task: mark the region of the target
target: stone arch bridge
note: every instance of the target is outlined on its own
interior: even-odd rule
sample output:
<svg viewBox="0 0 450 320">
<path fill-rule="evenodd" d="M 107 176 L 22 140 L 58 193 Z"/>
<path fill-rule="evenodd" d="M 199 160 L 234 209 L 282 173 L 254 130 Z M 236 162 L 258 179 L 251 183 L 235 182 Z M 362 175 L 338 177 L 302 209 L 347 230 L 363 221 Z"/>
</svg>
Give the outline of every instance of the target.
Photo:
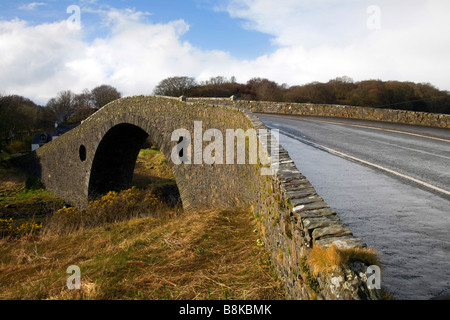
<svg viewBox="0 0 450 320">
<path fill-rule="evenodd" d="M 201 122 L 203 131 L 210 128 L 217 129 L 225 134 L 226 129 L 239 128 L 245 131 L 250 128 L 263 127 L 259 120 L 249 112 L 240 108 L 199 103 L 191 104 L 180 99 L 152 96 L 139 96 L 116 100 L 104 107 L 87 119 L 78 127 L 66 133 L 57 139 L 35 151 L 38 161 L 35 161 L 34 170 L 47 188 L 70 204 L 85 207 L 89 201 L 112 190 L 121 190 L 130 186 L 137 157 L 143 143 L 148 139 L 161 150 L 168 161 L 176 181 L 184 209 L 199 208 L 227 208 L 239 206 L 246 206 L 253 197 L 251 193 L 255 170 L 249 170 L 256 165 L 198 164 L 187 164 L 175 165 L 171 160 L 171 154 L 179 141 L 171 141 L 172 132 L 179 129 L 188 130 L 194 138 L 194 121 Z M 203 142 L 203 148 L 209 143 Z"/>
<path fill-rule="evenodd" d="M 368 287 L 366 271 L 368 266 L 362 261 L 330 274 L 326 273 L 313 278 L 305 262 L 311 249 L 316 246 L 327 247 L 334 245 L 347 248 L 363 248 L 367 245 L 360 239 L 354 236 L 338 215 L 317 193 L 312 185 L 298 170 L 283 147 L 273 148 L 273 135 L 258 133 L 261 162 L 238 164 L 174 164 L 171 160 L 171 154 L 179 141 L 171 141 L 172 133 L 178 129 L 185 129 L 195 138 L 194 121 L 201 121 L 204 130 L 214 128 L 225 134 L 226 129 L 266 129 L 258 117 L 232 100 L 211 101 L 194 100 L 187 102 L 180 99 L 155 96 L 137 96 L 117 100 L 107 105 L 85 120 L 81 125 L 35 151 L 28 160 L 29 169 L 40 178 L 44 185 L 68 203 L 83 207 L 87 206 L 89 200 L 107 191 L 125 188 L 130 185 L 137 156 L 142 145 L 147 138 L 163 152 L 174 174 L 184 208 L 188 211 L 193 209 L 242 207 L 251 209 L 259 221 L 263 242 L 272 255 L 272 261 L 285 287 L 288 296 L 294 299 L 377 299 L 380 292 Z M 268 166 L 278 168 L 271 176 L 261 174 Z M 212 142 L 201 141 L 203 148 Z"/>
</svg>

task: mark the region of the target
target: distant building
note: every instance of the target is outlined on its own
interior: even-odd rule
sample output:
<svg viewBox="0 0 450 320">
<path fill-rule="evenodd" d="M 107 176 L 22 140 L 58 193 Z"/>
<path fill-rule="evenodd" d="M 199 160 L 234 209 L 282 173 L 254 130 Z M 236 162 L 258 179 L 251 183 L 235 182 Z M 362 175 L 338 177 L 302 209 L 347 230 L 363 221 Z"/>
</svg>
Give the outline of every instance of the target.
<svg viewBox="0 0 450 320">
<path fill-rule="evenodd" d="M 52 141 L 52 135 L 48 133 L 37 133 L 39 134 L 35 134 L 35 135 L 32 142 L 32 151 L 34 151 L 45 144 L 51 141 Z"/>
<path fill-rule="evenodd" d="M 55 128 L 52 136 L 52 140 L 54 140 L 63 134 L 77 127 L 77 125 L 60 125 L 57 123 L 55 123 Z"/>
<path fill-rule="evenodd" d="M 53 133 L 52 134 L 48 133 L 39 133 L 35 134 L 35 135 L 32 142 L 32 151 L 34 151 L 45 144 L 56 139 L 63 134 L 75 128 L 77 126 L 75 125 L 60 125 L 57 123 L 55 123 L 55 128 Z"/>
</svg>

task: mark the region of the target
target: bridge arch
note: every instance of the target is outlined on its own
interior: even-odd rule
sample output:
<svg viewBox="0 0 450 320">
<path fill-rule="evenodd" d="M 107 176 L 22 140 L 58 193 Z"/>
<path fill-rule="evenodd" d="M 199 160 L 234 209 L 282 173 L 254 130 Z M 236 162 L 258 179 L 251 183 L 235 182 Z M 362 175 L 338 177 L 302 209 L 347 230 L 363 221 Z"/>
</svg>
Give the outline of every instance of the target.
<svg viewBox="0 0 450 320">
<path fill-rule="evenodd" d="M 184 209 L 197 208 L 227 208 L 239 206 L 248 206 L 254 198 L 255 165 L 199 164 L 174 164 L 170 159 L 172 151 L 179 142 L 171 140 L 172 134 L 177 128 L 189 131 L 191 138 L 195 136 L 194 123 L 200 121 L 203 126 L 203 131 L 213 128 L 222 131 L 224 136 L 227 129 L 239 128 L 245 130 L 254 127 L 246 112 L 238 108 L 197 103 L 193 104 L 173 98 L 149 96 L 138 96 L 117 100 L 104 107 L 87 119 L 78 127 L 68 132 L 49 144 L 37 150 L 37 155 L 41 164 L 41 179 L 46 187 L 69 203 L 85 208 L 89 201 L 112 190 L 117 191 L 130 187 L 136 161 L 140 148 L 147 138 L 160 148 L 171 168 L 177 184 Z"/>
<path fill-rule="evenodd" d="M 149 135 L 141 128 L 128 123 L 121 123 L 111 128 L 104 136 L 97 147 L 92 164 L 89 178 L 88 199 L 92 200 L 110 191 L 119 191 L 131 187 L 134 169 L 137 157 L 142 146 Z"/>
</svg>

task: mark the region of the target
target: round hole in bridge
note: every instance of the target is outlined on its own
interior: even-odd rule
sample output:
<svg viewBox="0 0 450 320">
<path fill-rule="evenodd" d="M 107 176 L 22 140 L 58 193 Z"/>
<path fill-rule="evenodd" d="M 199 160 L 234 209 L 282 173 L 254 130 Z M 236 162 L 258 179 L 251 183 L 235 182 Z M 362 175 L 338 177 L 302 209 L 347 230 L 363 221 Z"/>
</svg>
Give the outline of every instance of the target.
<svg viewBox="0 0 450 320">
<path fill-rule="evenodd" d="M 79 149 L 79 155 L 80 159 L 82 162 L 86 161 L 87 154 L 86 149 L 87 148 L 83 145 L 81 145 Z"/>
</svg>

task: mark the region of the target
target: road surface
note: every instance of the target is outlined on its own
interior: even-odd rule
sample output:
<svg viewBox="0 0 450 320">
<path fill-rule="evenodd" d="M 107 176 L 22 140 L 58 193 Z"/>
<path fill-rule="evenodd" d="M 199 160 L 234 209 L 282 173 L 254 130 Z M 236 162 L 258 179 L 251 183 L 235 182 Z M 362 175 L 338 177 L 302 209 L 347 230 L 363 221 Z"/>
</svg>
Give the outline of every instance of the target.
<svg viewBox="0 0 450 320">
<path fill-rule="evenodd" d="M 282 116 L 258 114 L 261 119 L 269 129 L 278 129 L 280 133 L 280 143 L 289 153 L 299 170 L 305 175 L 328 204 L 335 209 L 354 234 L 381 253 L 382 271 L 382 286 L 398 299 L 434 299 L 450 296 L 450 130 L 363 121 L 310 117 Z"/>
</svg>

